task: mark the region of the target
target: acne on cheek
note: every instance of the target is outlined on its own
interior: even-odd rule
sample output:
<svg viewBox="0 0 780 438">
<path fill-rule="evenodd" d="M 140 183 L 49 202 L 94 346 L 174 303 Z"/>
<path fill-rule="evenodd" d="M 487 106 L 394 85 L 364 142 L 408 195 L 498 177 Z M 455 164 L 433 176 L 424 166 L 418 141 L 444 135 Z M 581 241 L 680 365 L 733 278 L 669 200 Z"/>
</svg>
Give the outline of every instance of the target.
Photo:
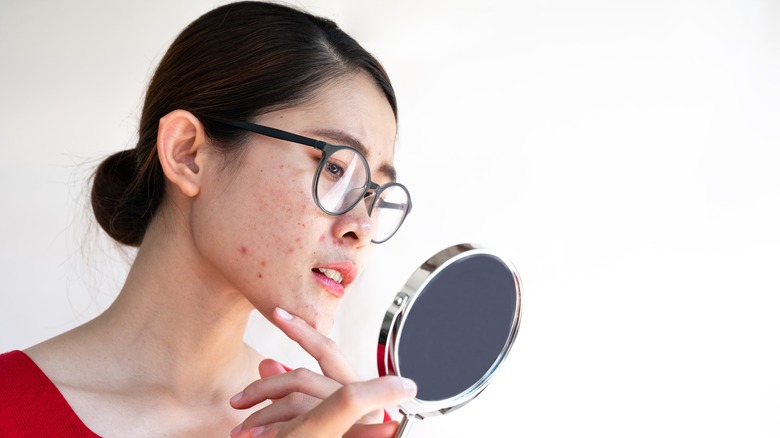
<svg viewBox="0 0 780 438">
<path fill-rule="evenodd" d="M 337 238 L 333 238 L 331 243 L 335 246 L 343 246 L 344 242 Z M 323 234 L 318 239 L 320 243 L 324 243 L 326 240 L 326 236 L 327 235 Z"/>
<path fill-rule="evenodd" d="M 240 254 L 243 256 L 247 256 L 249 254 L 249 250 L 246 245 L 241 245 L 239 249 Z M 261 267 L 266 267 L 267 263 L 268 262 L 264 260 L 260 262 Z M 262 272 L 258 272 L 257 277 L 258 278 L 262 280 L 263 276 Z"/>
<path fill-rule="evenodd" d="M 265 268 L 267 264 L 268 263 L 264 260 L 260 262 L 261 267 Z M 262 279 L 263 277 L 263 276 L 262 272 L 258 272 L 257 277 L 258 279 Z"/>
<path fill-rule="evenodd" d="M 333 238 L 332 241 L 333 245 L 336 246 L 343 246 L 344 244 L 344 242 L 343 241 L 336 238 Z"/>
</svg>

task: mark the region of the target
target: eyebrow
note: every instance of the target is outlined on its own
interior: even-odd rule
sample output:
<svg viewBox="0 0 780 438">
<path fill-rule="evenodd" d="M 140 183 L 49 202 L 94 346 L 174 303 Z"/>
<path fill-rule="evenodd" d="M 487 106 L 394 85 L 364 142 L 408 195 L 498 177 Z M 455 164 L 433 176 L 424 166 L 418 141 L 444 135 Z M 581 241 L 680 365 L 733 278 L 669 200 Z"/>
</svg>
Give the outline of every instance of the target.
<svg viewBox="0 0 780 438">
<path fill-rule="evenodd" d="M 349 146 L 357 150 L 367 158 L 370 156 L 369 150 L 357 139 L 353 136 L 341 130 L 335 129 L 318 129 L 307 131 L 307 134 L 314 135 L 327 138 L 339 143 L 341 145 Z M 394 166 L 388 163 L 382 163 L 379 168 L 378 171 L 382 173 L 394 183 L 396 180 L 397 172 Z"/>
</svg>

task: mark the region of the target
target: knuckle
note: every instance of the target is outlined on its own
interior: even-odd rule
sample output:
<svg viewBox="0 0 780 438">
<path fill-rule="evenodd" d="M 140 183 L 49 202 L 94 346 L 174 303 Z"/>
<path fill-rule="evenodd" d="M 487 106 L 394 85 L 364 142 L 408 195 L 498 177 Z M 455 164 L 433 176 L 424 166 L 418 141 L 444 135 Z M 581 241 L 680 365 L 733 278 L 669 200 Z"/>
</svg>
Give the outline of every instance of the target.
<svg viewBox="0 0 780 438">
<path fill-rule="evenodd" d="M 325 337 L 321 345 L 323 355 L 331 355 L 336 353 L 340 353 L 339 347 L 335 341 L 330 338 Z"/>
<path fill-rule="evenodd" d="M 293 407 L 302 408 L 306 408 L 310 407 L 313 401 L 312 397 L 299 392 L 295 392 L 297 393 L 293 393 L 286 397 L 289 404 Z"/>
<path fill-rule="evenodd" d="M 302 381 L 307 381 L 311 379 L 315 373 L 307 368 L 297 368 L 287 373 L 292 376 L 294 380 L 300 383 Z"/>
<path fill-rule="evenodd" d="M 362 397 L 362 392 L 353 384 L 346 384 L 338 392 L 339 395 L 337 399 L 341 409 L 348 411 L 353 411 L 360 410 L 363 404 L 361 401 Z"/>
<path fill-rule="evenodd" d="M 320 345 L 319 352 L 319 356 L 315 359 L 331 358 L 335 356 L 341 355 L 341 351 L 338 344 L 332 338 L 325 337 Z"/>
</svg>

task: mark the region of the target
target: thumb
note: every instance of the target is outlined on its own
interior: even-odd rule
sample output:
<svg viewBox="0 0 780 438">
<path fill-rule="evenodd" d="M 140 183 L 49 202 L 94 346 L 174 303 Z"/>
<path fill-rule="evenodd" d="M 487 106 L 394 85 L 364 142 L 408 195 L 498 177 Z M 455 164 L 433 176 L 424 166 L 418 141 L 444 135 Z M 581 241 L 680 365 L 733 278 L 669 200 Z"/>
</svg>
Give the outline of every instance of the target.
<svg viewBox="0 0 780 438">
<path fill-rule="evenodd" d="M 283 365 L 275 360 L 271 359 L 265 359 L 259 363 L 259 371 L 261 378 L 266 378 L 277 375 L 282 374 L 288 371 Z"/>
</svg>

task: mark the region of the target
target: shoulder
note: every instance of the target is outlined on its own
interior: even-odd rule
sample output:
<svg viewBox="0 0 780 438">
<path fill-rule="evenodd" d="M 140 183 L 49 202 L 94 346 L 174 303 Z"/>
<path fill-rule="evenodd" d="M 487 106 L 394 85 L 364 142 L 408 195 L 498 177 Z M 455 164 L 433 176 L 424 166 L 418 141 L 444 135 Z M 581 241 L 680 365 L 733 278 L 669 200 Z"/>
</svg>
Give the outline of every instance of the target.
<svg viewBox="0 0 780 438">
<path fill-rule="evenodd" d="M 0 406 L 5 403 L 8 396 L 23 396 L 25 392 L 30 392 L 26 388 L 31 383 L 36 387 L 35 383 L 40 383 L 41 378 L 45 379 L 45 376 L 30 358 L 23 352 L 19 350 L 13 350 L 0 355 L 0 390 L 3 396 L 0 400 Z"/>
<path fill-rule="evenodd" d="M 35 435 L 48 436 L 97 437 L 77 417 L 55 385 L 27 354 L 19 350 L 15 350 L 0 354 L 0 436 L 30 436 Z"/>
</svg>

